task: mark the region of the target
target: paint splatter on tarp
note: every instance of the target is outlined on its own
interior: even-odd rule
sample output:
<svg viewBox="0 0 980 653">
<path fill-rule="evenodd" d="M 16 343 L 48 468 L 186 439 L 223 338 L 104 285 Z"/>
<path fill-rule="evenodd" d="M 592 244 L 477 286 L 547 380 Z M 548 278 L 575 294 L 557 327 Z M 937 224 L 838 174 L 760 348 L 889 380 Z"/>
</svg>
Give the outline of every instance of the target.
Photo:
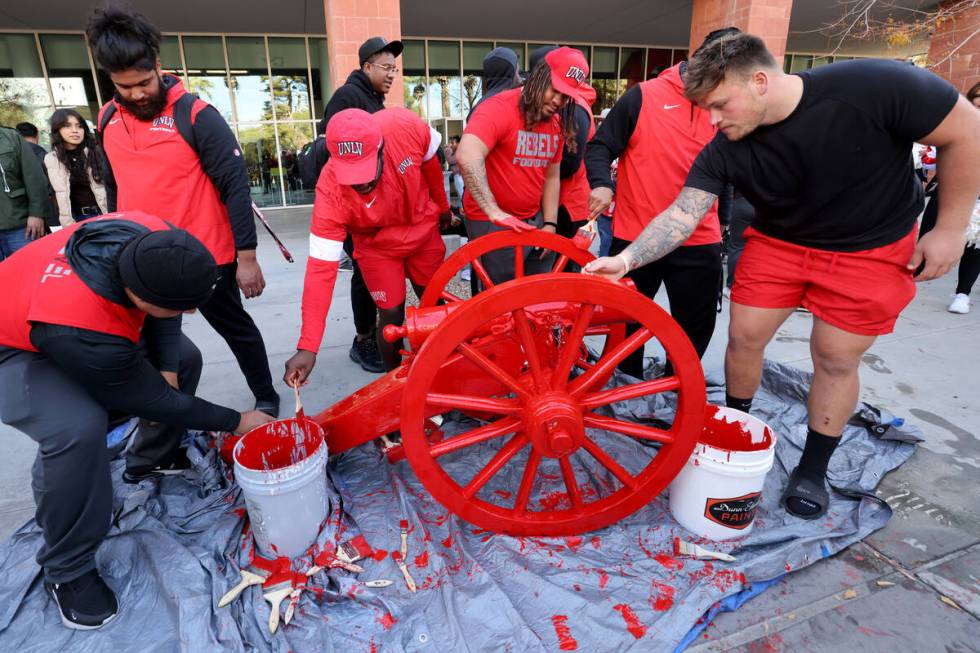
<svg viewBox="0 0 980 653">
<path fill-rule="evenodd" d="M 494 535 L 451 516 L 424 489 L 406 462 L 389 465 L 373 445 L 365 445 L 333 460 L 329 470 L 347 517 L 332 513 L 317 544 L 324 549 L 361 534 L 373 549 L 360 576 L 336 569 L 312 578 L 313 592 L 303 594 L 292 622 L 272 637 L 267 632 L 268 607 L 257 588 L 249 588 L 228 608 L 216 609 L 217 600 L 238 581 L 238 568 L 253 552 L 239 490 L 228 484 L 216 462 L 217 453 L 198 438 L 191 452 L 200 481 L 169 476 L 156 487 L 123 485 L 119 480 L 123 461 L 114 461 L 116 519 L 97 559 L 108 583 L 119 592 L 122 611 L 111 625 L 80 638 L 59 627 L 55 609 L 42 590 L 34 557 L 42 536 L 31 521 L 0 546 L 0 650 L 17 650 L 29 641 L 37 650 L 91 653 L 128 649 L 150 631 L 159 650 L 201 651 L 238 650 L 342 653 L 439 650 L 484 650 L 525 652 L 584 651 L 673 652 L 720 602 L 792 570 L 796 571 L 840 550 L 886 524 L 891 512 L 870 501 L 853 502 L 834 495 L 827 518 L 811 522 L 789 519 L 776 505 L 788 471 L 796 465 L 805 435 L 805 374 L 769 363 L 752 412 L 772 426 L 777 436 L 777 463 L 767 479 L 754 530 L 747 538 L 709 546 L 738 556 L 735 563 L 678 559 L 673 554 L 673 537 L 692 538 L 673 521 L 662 496 L 622 522 L 600 531 L 567 538 L 506 537 Z M 836 484 L 873 489 L 876 480 L 911 456 L 914 444 L 874 437 L 862 426 L 849 427 L 830 467 Z M 658 394 L 656 401 L 634 400 L 621 407 L 620 418 L 669 415 L 671 408 Z M 400 520 L 409 520 L 407 567 L 420 589 L 411 594 L 390 552 L 400 550 Z M 623 456 L 651 456 L 652 451 L 622 438 Z M 504 479 L 495 489 L 513 493 L 520 479 Z M 367 588 L 364 580 L 393 580 L 388 588 Z M 722 404 L 723 389 L 711 386 L 708 399 Z M 442 427 L 448 433 L 461 427 L 448 418 Z M 551 501 L 546 492 L 534 498 L 538 503 Z M 453 463 L 472 468 L 472 460 Z"/>
</svg>

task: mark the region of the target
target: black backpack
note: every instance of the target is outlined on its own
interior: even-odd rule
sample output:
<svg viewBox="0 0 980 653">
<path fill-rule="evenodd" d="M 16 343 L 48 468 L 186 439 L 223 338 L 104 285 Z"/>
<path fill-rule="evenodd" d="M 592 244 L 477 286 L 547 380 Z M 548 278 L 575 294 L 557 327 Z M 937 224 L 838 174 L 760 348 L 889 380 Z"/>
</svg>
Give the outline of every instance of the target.
<svg viewBox="0 0 980 653">
<path fill-rule="evenodd" d="M 304 145 L 298 156 L 298 163 L 301 179 L 304 189 L 313 191 L 323 168 L 326 163 L 328 156 L 324 135 L 318 135 L 314 140 Z"/>
<path fill-rule="evenodd" d="M 195 103 L 199 98 L 195 94 L 186 93 L 174 103 L 174 120 L 177 131 L 194 152 L 198 152 L 194 135 L 191 114 Z M 117 108 L 114 102 L 110 101 L 105 107 L 99 122 L 97 133 L 101 141 L 104 130 L 115 113 Z"/>
</svg>

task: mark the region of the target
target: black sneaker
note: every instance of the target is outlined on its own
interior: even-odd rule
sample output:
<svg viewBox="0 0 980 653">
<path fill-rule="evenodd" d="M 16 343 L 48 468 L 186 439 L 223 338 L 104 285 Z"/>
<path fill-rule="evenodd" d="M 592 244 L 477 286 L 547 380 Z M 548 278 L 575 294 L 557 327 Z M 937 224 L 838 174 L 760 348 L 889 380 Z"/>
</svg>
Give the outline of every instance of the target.
<svg viewBox="0 0 980 653">
<path fill-rule="evenodd" d="M 101 627 L 113 619 L 118 611 L 118 603 L 114 593 L 103 580 L 95 569 L 74 580 L 64 583 L 50 583 L 45 580 L 44 587 L 57 605 L 63 624 L 70 629 L 79 630 L 93 630 Z"/>
<path fill-rule="evenodd" d="M 123 473 L 122 478 L 125 483 L 133 484 L 137 484 L 144 480 L 159 478 L 163 476 L 179 474 L 191 468 L 191 463 L 186 453 L 186 449 L 180 448 L 174 459 L 167 463 L 150 467 L 134 468 L 127 468 Z"/>
<path fill-rule="evenodd" d="M 385 369 L 382 363 L 376 340 L 372 337 L 361 340 L 359 340 L 356 335 L 349 351 L 350 359 L 358 364 L 366 371 L 373 373 L 384 373 Z"/>
<path fill-rule="evenodd" d="M 280 398 L 278 394 L 274 394 L 269 397 L 261 399 L 256 398 L 255 410 L 265 413 L 275 419 L 279 417 L 280 405 Z"/>
</svg>

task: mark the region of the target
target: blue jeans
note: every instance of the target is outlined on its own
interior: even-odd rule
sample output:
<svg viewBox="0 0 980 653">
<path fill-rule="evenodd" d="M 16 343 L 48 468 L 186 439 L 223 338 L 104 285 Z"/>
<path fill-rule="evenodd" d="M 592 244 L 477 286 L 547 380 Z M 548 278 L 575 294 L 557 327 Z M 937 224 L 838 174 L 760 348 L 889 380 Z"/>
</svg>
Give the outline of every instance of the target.
<svg viewBox="0 0 980 653">
<path fill-rule="evenodd" d="M 0 230 L 0 261 L 4 260 L 9 257 L 15 252 L 26 245 L 31 241 L 26 238 L 25 233 L 26 226 L 22 226 L 17 228 L 5 230 Z"/>
<path fill-rule="evenodd" d="M 598 227 L 600 242 L 599 257 L 609 256 L 609 252 L 613 237 L 612 228 L 612 218 L 607 215 L 601 215 L 598 219 Z"/>
</svg>

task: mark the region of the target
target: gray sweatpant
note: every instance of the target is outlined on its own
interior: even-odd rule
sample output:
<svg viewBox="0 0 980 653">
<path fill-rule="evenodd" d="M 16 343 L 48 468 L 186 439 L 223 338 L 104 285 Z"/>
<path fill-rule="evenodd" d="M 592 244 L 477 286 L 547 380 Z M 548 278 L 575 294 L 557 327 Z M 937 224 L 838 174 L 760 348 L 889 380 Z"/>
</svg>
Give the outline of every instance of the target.
<svg viewBox="0 0 980 653">
<path fill-rule="evenodd" d="M 110 527 L 112 507 L 112 490 L 106 436 L 109 419 L 109 412 L 43 354 L 0 347 L 0 421 L 24 433 L 38 443 L 39 449 L 32 471 L 32 487 L 37 508 L 36 520 L 43 532 L 44 542 L 36 558 L 48 582 L 59 583 L 68 582 L 95 568 L 95 552 Z M 127 463 L 130 468 L 166 461 L 179 447 L 182 429 L 142 420 Z M 202 363 L 200 351 L 187 337 L 181 335 L 179 387 L 185 392 L 194 393 L 201 375 Z"/>
</svg>

